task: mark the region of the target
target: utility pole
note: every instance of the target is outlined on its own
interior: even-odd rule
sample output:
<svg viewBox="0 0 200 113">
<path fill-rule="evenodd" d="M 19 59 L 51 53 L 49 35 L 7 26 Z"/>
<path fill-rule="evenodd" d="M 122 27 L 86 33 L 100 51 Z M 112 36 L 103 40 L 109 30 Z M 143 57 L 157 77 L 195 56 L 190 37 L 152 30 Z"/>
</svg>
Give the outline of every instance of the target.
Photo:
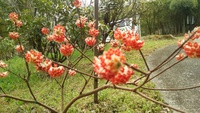
<svg viewBox="0 0 200 113">
<path fill-rule="evenodd" d="M 94 12 L 95 24 L 96 24 L 95 28 L 98 29 L 98 19 L 99 21 L 98 14 L 98 8 L 99 0 L 94 0 Z M 98 92 L 95 92 L 94 95 L 94 103 L 98 103 Z M 98 88 L 98 79 L 96 78 L 94 78 L 94 89 Z M 95 46 L 94 50 L 94 54 L 95 56 L 99 56 L 99 52 L 97 48 L 97 46 Z M 96 37 L 96 41 L 98 44 L 98 37 Z M 97 76 L 96 73 L 95 76 Z"/>
</svg>

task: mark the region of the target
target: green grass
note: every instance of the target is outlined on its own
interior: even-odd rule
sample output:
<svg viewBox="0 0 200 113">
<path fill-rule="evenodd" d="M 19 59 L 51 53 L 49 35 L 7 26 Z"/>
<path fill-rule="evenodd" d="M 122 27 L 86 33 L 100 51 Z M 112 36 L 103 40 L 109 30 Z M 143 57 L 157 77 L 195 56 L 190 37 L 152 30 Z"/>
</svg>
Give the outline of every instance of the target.
<svg viewBox="0 0 200 113">
<path fill-rule="evenodd" d="M 83 98 L 74 103 L 70 109 L 69 108 L 69 113 L 91 113 L 89 112 L 98 113 L 136 113 L 155 112 L 159 112 L 163 109 L 160 106 L 144 99 L 137 95 L 129 92 L 111 89 L 107 89 L 99 92 L 99 104 L 93 104 L 93 95 Z M 31 65 L 30 68 L 32 71 L 30 82 L 32 89 L 39 101 L 58 110 L 61 108 L 61 94 L 60 87 L 54 79 L 47 77 L 44 73 L 38 72 L 33 68 L 35 67 Z M 6 93 L 25 99 L 32 99 L 24 81 L 12 74 L 9 74 L 9 76 L 3 79 L 0 78 L 0 87 L 2 87 Z M 34 110 L 40 113 L 45 112 L 45 109 L 34 104 L 30 104 L 5 98 L 0 98 L 1 107 L 0 108 L 0 113 L 6 113 L 8 112 L 13 113 L 17 112 L 24 113 L 29 113 Z M 65 101 L 65 105 L 76 96 L 78 95 L 84 83 L 84 78 L 78 74 L 73 77 L 68 77 L 66 81 L 65 88 L 65 96 L 64 94 Z M 145 39 L 145 45 L 142 49 L 142 52 L 144 52 L 144 55 L 147 56 L 152 52 L 159 48 L 166 46 L 166 45 L 175 44 L 179 38 L 172 40 L 163 40 Z M 13 58 L 5 62 L 9 65 L 9 69 L 13 70 L 14 73 L 18 73 L 22 76 L 26 75 L 27 72 L 24 64 L 24 59 L 17 57 L 13 57 Z M 147 70 L 142 60 L 138 51 L 134 51 L 132 52 L 126 52 L 126 58 L 129 63 L 133 63 L 138 65 L 141 70 Z M 92 64 L 90 61 L 85 58 L 82 59 L 80 64 L 75 67 L 85 72 L 90 72 Z M 160 101 L 163 101 L 159 93 L 154 91 L 141 91 L 150 97 Z M 75 60 L 80 54 L 76 50 L 73 55 L 70 59 Z M 93 88 L 93 79 L 87 86 L 87 92 Z M 154 83 L 148 83 L 146 87 L 154 87 Z M 99 86 L 105 83 L 107 81 L 101 80 L 99 82 Z M 63 77 L 55 79 L 59 82 L 62 82 Z M 93 52 L 86 53 L 91 57 L 92 57 Z M 137 72 L 135 76 L 139 76 Z M 85 78 L 88 79 L 88 77 Z"/>
</svg>

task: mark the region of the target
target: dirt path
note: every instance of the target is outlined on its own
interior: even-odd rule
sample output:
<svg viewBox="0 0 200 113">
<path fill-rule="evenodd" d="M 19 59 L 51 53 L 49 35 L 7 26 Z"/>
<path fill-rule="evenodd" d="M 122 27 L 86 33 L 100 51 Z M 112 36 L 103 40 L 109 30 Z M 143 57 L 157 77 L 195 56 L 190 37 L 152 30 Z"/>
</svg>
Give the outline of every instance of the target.
<svg viewBox="0 0 200 113">
<path fill-rule="evenodd" d="M 156 84 L 157 89 L 158 88 L 180 88 L 198 85 L 200 85 L 200 59 L 187 59 L 182 62 L 178 64 L 171 69 L 167 71 L 157 78 L 152 81 Z M 195 88 L 197 89 L 193 89 L 181 91 L 161 91 L 161 93 L 165 102 L 169 104 L 169 105 L 184 111 L 188 113 L 200 113 L 200 88 Z M 172 49 L 173 50 L 178 46 L 168 46 L 157 50 L 150 55 L 147 60 L 151 69 L 152 69 L 158 64 L 165 59 L 168 55 L 172 53 Z M 155 74 L 164 69 L 163 67 L 162 69 L 154 73 Z M 175 59 L 171 62 L 170 62 L 168 66 L 173 62 L 177 59 Z M 167 67 L 166 65 L 165 68 Z"/>
</svg>

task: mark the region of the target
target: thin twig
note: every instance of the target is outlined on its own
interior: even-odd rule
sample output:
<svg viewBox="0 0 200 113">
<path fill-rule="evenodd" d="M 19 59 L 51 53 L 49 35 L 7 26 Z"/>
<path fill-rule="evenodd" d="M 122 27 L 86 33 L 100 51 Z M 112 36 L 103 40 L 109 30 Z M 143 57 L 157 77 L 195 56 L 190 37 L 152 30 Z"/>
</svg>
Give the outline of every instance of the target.
<svg viewBox="0 0 200 113">
<path fill-rule="evenodd" d="M 2 69 L 5 71 L 7 71 L 12 74 L 16 76 L 17 77 L 18 77 L 23 80 L 24 80 L 24 78 L 10 70 L 11 69 L 1 68 Z"/>
<path fill-rule="evenodd" d="M 127 63 L 124 63 L 125 65 L 138 72 L 145 75 L 148 75 L 150 73 L 146 73 L 141 70 L 138 69 L 132 66 Z"/>
<path fill-rule="evenodd" d="M 56 78 L 54 78 L 54 79 L 59 86 L 62 87 L 62 86 Z"/>
<path fill-rule="evenodd" d="M 61 63 L 57 62 L 54 63 L 58 63 L 57 64 L 69 69 L 74 70 L 79 73 L 82 74 L 95 78 L 100 79 L 102 79 L 96 76 L 91 75 L 86 73 L 72 68 Z"/>
<path fill-rule="evenodd" d="M 86 79 L 84 85 L 79 94 L 81 95 L 86 87 L 88 83 L 91 78 L 90 76 L 87 81 Z"/>
<path fill-rule="evenodd" d="M 152 88 L 140 87 L 147 90 L 152 90 L 165 91 L 175 91 L 188 90 L 198 88 L 200 88 L 200 85 L 195 86 L 188 87 L 180 88 Z"/>
<path fill-rule="evenodd" d="M 25 62 L 27 72 L 28 76 L 27 74 L 27 80 L 31 79 L 30 78 L 31 73 L 28 63 L 27 64 L 24 54 L 25 56 L 24 51 L 22 51 L 23 58 Z M 22 45 L 20 39 L 18 37 L 18 42 L 21 47 Z"/>
<path fill-rule="evenodd" d="M 186 113 L 183 111 L 179 110 L 175 108 L 165 104 L 153 99 L 147 96 L 142 93 L 135 91 L 135 93 L 148 100 L 160 105 L 174 110 L 182 113 Z"/>
<path fill-rule="evenodd" d="M 0 90 L 5 94 L 6 94 L 4 90 L 2 90 L 4 89 L 0 87 Z"/>
<path fill-rule="evenodd" d="M 187 56 L 182 59 L 176 62 L 165 69 L 154 76 L 149 79 L 148 82 L 160 75 L 164 72 L 171 68 L 185 59 L 189 57 Z"/>
<path fill-rule="evenodd" d="M 25 79 L 25 81 L 29 90 L 29 91 L 36 102 L 36 100 L 37 100 L 32 90 L 28 81 L 28 80 Z"/>
<path fill-rule="evenodd" d="M 153 72 L 157 70 L 157 69 L 162 67 L 162 65 L 166 62 L 175 54 L 184 46 L 184 44 L 188 42 L 196 33 L 196 31 L 194 31 L 194 33 L 188 37 L 188 39 L 183 42 L 178 48 L 173 51 L 175 52 L 173 52 L 162 62 L 156 67 L 152 70 L 150 71 Z"/>
<path fill-rule="evenodd" d="M 170 57 L 172 58 L 170 58 L 158 68 L 157 69 L 157 70 L 161 68 L 165 65 L 167 64 L 175 58 L 181 51 L 181 48 L 178 52 L 177 50 L 177 54 L 176 52 L 173 56 Z"/>
<path fill-rule="evenodd" d="M 140 54 L 142 57 L 148 71 L 150 71 L 150 69 L 144 56 L 140 48 L 139 50 Z"/>
</svg>

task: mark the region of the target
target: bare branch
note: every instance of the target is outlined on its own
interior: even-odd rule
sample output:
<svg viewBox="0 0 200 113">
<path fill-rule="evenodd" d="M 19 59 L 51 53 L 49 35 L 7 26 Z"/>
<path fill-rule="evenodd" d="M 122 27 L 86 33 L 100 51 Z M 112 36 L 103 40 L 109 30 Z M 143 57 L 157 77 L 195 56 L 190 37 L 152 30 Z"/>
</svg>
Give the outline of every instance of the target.
<svg viewBox="0 0 200 113">
<path fill-rule="evenodd" d="M 196 86 L 187 87 L 181 88 L 161 88 L 163 89 L 159 88 L 152 88 L 140 87 L 147 90 L 152 90 L 165 91 L 175 91 L 188 90 L 198 88 L 200 88 L 200 85 L 198 85 Z"/>
<path fill-rule="evenodd" d="M 183 111 L 179 110 L 175 108 L 165 104 L 155 100 L 147 96 L 142 93 L 135 91 L 135 93 L 148 100 L 160 105 L 174 110 L 182 113 L 186 113 Z"/>
</svg>

